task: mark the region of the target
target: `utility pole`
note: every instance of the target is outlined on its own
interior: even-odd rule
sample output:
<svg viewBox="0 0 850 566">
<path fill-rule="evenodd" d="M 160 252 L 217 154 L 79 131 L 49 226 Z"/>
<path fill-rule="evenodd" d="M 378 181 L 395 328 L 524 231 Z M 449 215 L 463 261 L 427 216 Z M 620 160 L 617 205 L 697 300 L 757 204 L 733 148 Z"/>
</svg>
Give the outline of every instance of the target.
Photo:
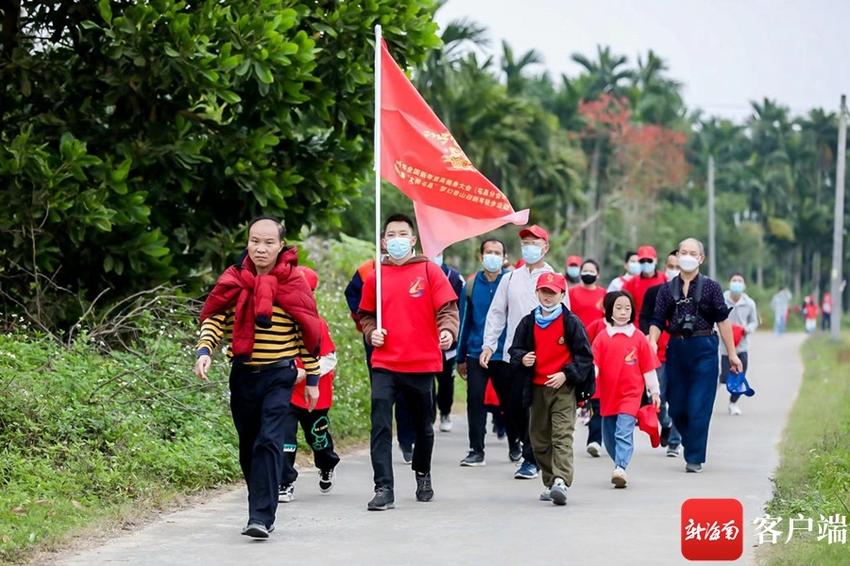
<svg viewBox="0 0 850 566">
<path fill-rule="evenodd" d="M 714 183 L 715 177 L 715 164 L 713 155 L 709 155 L 708 168 L 708 210 L 709 232 L 708 250 L 709 270 L 709 277 L 717 281 L 716 246 L 716 220 L 715 187 Z"/>
<path fill-rule="evenodd" d="M 831 276 L 831 292 L 832 304 L 831 327 L 831 336 L 833 340 L 839 340 L 841 327 L 843 279 L 843 242 L 844 220 L 845 175 L 846 155 L 846 135 L 848 112 L 846 102 L 846 96 L 842 94 L 840 108 L 837 153 L 837 161 L 835 191 L 833 249 Z"/>
</svg>

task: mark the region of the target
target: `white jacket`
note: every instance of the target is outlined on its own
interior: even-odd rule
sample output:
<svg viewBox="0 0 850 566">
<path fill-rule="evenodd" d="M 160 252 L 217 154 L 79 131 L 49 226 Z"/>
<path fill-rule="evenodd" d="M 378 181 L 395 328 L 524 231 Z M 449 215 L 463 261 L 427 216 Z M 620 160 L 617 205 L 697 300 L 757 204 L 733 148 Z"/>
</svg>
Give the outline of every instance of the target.
<svg viewBox="0 0 850 566">
<path fill-rule="evenodd" d="M 729 323 L 741 326 L 745 328 L 745 333 L 739 344 L 736 348 L 736 352 L 746 352 L 748 349 L 748 336 L 758 329 L 758 314 L 756 303 L 744 292 L 736 303 L 731 299 L 731 291 L 724 291 L 724 298 L 727 306 L 733 308 L 728 317 Z M 721 339 L 720 344 L 721 355 L 727 355 L 725 345 Z"/>
<path fill-rule="evenodd" d="M 483 346 L 495 352 L 498 344 L 498 340 L 503 330 L 507 327 L 507 331 L 502 360 L 506 362 L 510 362 L 509 350 L 512 344 L 517 326 L 521 320 L 539 305 L 536 292 L 536 284 L 541 274 L 555 271 L 550 265 L 544 262 L 543 266 L 533 271 L 524 266 L 502 277 L 487 314 L 484 332 Z M 567 292 L 562 302 L 569 308 L 569 296 Z"/>
</svg>

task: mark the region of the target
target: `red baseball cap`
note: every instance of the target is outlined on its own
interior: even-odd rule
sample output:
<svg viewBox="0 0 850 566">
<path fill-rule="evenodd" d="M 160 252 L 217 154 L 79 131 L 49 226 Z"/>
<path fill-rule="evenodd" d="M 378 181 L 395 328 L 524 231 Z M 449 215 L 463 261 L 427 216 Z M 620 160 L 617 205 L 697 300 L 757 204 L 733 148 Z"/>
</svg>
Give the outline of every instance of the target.
<svg viewBox="0 0 850 566">
<path fill-rule="evenodd" d="M 306 280 L 311 290 L 314 291 L 316 290 L 318 283 L 318 276 L 317 272 L 310 268 L 305 266 L 298 266 L 297 269 Z"/>
<path fill-rule="evenodd" d="M 583 260 L 580 256 L 572 255 L 568 257 L 566 261 L 566 265 L 570 266 L 572 265 L 576 265 L 580 266 L 582 264 Z"/>
<path fill-rule="evenodd" d="M 656 260 L 658 256 L 654 247 L 649 245 L 639 246 L 637 254 L 639 260 L 650 259 Z"/>
<path fill-rule="evenodd" d="M 566 291 L 566 281 L 563 275 L 551 272 L 546 272 L 548 273 L 541 274 L 536 285 L 536 289 L 546 289 L 558 293 Z"/>
<path fill-rule="evenodd" d="M 541 227 L 536 224 L 523 229 L 519 233 L 519 238 L 530 238 L 541 239 L 547 242 L 549 241 L 549 235 L 547 231 Z"/>
<path fill-rule="evenodd" d="M 660 444 L 659 422 L 656 408 L 653 405 L 649 404 L 640 408 L 637 415 L 638 427 L 649 435 L 652 448 L 657 448 Z"/>
</svg>

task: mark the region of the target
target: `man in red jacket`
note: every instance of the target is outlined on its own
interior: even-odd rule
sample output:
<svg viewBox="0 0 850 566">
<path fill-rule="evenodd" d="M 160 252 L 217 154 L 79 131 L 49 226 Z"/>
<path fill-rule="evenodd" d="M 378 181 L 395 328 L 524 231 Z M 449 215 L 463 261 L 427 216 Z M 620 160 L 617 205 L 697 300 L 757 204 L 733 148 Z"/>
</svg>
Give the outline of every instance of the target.
<svg viewBox="0 0 850 566">
<path fill-rule="evenodd" d="M 650 288 L 667 282 L 667 278 L 664 273 L 659 272 L 657 268 L 657 254 L 655 248 L 649 245 L 643 245 L 638 250 L 638 259 L 640 264 L 641 270 L 640 276 L 635 277 L 624 283 L 623 288 L 631 294 L 635 302 L 637 312 L 640 312 L 646 292 Z"/>
<path fill-rule="evenodd" d="M 416 499 L 424 503 L 434 498 L 430 472 L 434 438 L 433 426 L 434 412 L 432 394 L 435 376 L 443 367 L 443 351 L 448 350 L 457 337 L 459 328 L 458 298 L 442 270 L 426 257 L 414 255 L 416 236 L 412 220 L 404 215 L 393 215 L 385 222 L 383 243 L 388 255 L 381 265 L 383 328 L 377 326 L 376 270 L 367 276 L 360 305 L 361 323 L 365 337 L 373 347 L 371 384 L 372 390 L 370 450 L 374 475 L 375 495 L 366 508 L 376 511 L 394 508 L 394 482 L 392 466 L 392 409 L 398 392 L 407 400 L 416 435 L 412 464 L 417 485 Z"/>
</svg>

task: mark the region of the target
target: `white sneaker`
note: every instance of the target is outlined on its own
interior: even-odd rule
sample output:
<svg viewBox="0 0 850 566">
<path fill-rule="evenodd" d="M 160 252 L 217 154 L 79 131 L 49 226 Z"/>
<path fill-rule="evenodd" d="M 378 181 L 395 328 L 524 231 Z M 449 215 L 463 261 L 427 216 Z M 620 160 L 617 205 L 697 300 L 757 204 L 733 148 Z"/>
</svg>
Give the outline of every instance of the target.
<svg viewBox="0 0 850 566">
<path fill-rule="evenodd" d="M 742 412 L 740 408 L 737 403 L 730 402 L 728 407 L 729 413 L 730 415 L 734 416 L 738 416 L 742 415 Z"/>
<path fill-rule="evenodd" d="M 599 443 L 595 442 L 591 442 L 591 443 L 587 445 L 586 450 L 592 457 L 596 458 L 600 456 L 601 452 L 601 447 Z"/>
<path fill-rule="evenodd" d="M 453 425 L 451 419 L 449 415 L 442 415 L 440 418 L 440 432 L 451 432 Z"/>
<path fill-rule="evenodd" d="M 612 473 L 611 479 L 611 483 L 614 484 L 615 488 L 625 488 L 627 485 L 627 477 L 626 473 L 624 469 L 619 467 L 615 467 Z"/>
<path fill-rule="evenodd" d="M 567 489 L 564 480 L 560 478 L 556 478 L 553 483 L 550 489 L 550 497 L 553 504 L 561 506 L 567 504 Z"/>
<path fill-rule="evenodd" d="M 280 487 L 279 494 L 279 503 L 286 503 L 294 501 L 294 484 L 289 484 Z"/>
</svg>

